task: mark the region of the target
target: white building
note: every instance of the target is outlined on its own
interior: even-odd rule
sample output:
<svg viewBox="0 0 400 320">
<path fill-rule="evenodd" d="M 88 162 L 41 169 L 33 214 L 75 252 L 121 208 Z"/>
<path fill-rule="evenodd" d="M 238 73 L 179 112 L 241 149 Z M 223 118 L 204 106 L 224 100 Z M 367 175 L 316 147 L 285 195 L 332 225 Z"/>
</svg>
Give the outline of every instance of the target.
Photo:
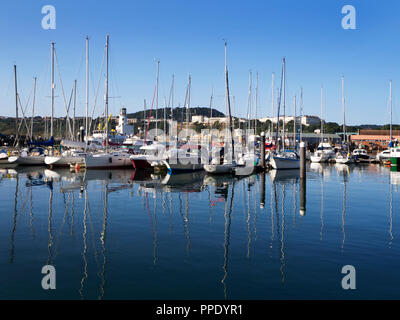
<svg viewBox="0 0 400 320">
<path fill-rule="evenodd" d="M 128 125 L 127 123 L 127 119 L 126 108 L 122 108 L 119 115 L 118 120 L 118 125 L 116 126 L 116 130 L 119 134 L 126 135 L 130 135 L 134 134 L 134 126 L 132 125 Z"/>
<path fill-rule="evenodd" d="M 300 117 L 301 119 L 301 123 L 306 126 L 315 125 L 320 125 L 320 118 L 317 116 L 313 116 L 305 115 L 301 117 L 297 116 L 296 118 L 298 123 L 300 121 Z M 259 119 L 260 122 L 264 122 L 271 121 L 271 122 L 276 124 L 277 122 L 277 117 L 265 117 L 267 118 L 263 118 Z M 294 121 L 294 116 L 285 116 L 285 124 L 290 123 L 288 122 Z M 280 120 L 283 121 L 283 117 L 280 117 Z"/>
</svg>

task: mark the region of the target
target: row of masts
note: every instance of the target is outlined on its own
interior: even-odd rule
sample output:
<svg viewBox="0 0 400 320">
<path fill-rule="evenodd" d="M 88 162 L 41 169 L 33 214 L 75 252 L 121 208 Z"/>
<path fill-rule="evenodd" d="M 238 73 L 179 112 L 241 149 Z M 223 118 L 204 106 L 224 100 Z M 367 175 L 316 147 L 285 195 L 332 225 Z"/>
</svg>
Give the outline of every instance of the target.
<svg viewBox="0 0 400 320">
<path fill-rule="evenodd" d="M 54 137 L 54 113 L 55 91 L 55 43 L 51 42 L 51 107 L 50 130 L 50 136 Z M 105 92 L 105 135 L 108 136 L 109 128 L 108 124 L 109 104 L 108 71 L 109 73 L 109 37 L 107 34 L 106 39 L 106 69 Z M 86 35 L 86 92 L 85 133 L 87 135 L 90 129 L 89 120 L 89 37 Z M 277 103 L 279 109 L 282 98 L 283 116 L 283 121 L 282 128 L 283 136 L 282 140 L 284 145 L 285 137 L 285 128 L 286 100 L 285 87 L 286 83 L 285 78 L 285 59 L 283 59 L 283 64 L 281 90 L 278 89 L 278 94 Z M 18 141 L 19 135 L 19 102 L 17 78 L 17 66 L 14 64 L 15 87 L 16 121 L 15 120 L 16 141 Z M 154 105 L 154 97 L 156 101 L 156 132 L 158 132 L 159 78 L 159 69 L 160 61 L 157 59 L 157 71 L 155 93 L 153 98 L 152 109 Z M 248 124 L 246 129 L 251 129 L 252 96 L 252 73 L 250 70 L 249 83 L 249 91 L 247 115 Z M 190 121 L 190 99 L 191 77 L 189 74 L 185 103 L 187 129 Z M 343 142 L 347 143 L 345 107 L 344 84 L 344 76 L 342 76 L 342 98 L 343 120 Z M 228 82 L 226 77 L 226 104 L 229 118 L 228 127 L 232 132 L 232 118 Z M 73 110 L 72 139 L 74 139 L 75 131 L 75 120 L 76 100 L 77 80 L 74 80 L 73 91 Z M 258 72 L 256 73 L 255 102 L 255 116 L 253 130 L 257 133 L 258 92 Z M 29 136 L 33 140 L 33 123 L 36 94 L 36 85 L 37 79 L 35 76 L 34 81 L 32 115 Z M 323 88 L 321 85 L 321 142 L 323 139 L 324 126 L 323 97 Z M 273 72 L 271 89 L 272 113 L 274 115 L 275 93 L 275 75 Z M 296 142 L 297 130 L 297 116 L 296 111 L 297 97 L 294 95 L 294 143 Z M 390 138 L 392 141 L 392 81 L 390 81 Z M 174 75 L 172 75 L 172 81 L 168 106 L 173 106 L 174 92 Z M 166 127 L 167 118 L 165 109 L 167 105 L 165 96 L 164 99 L 164 131 Z M 300 121 L 301 123 L 303 103 L 303 90 L 301 89 Z M 210 117 L 212 116 L 213 88 L 210 99 Z M 69 106 L 67 110 L 66 124 L 70 126 L 69 121 Z M 276 141 L 277 141 L 279 129 L 279 113 L 278 111 L 277 130 Z M 146 118 L 146 100 L 144 100 L 144 114 Z M 300 140 L 302 140 L 302 124 L 300 124 Z M 225 60 L 225 71 L 227 77 L 227 65 Z M 270 131 L 274 130 L 272 121 Z M 106 139 L 106 150 L 108 147 L 108 139 Z M 225 58 L 226 60 L 226 42 L 225 44 Z M 171 109 L 171 119 L 172 117 L 172 107 Z M 148 135 L 146 130 L 145 135 Z"/>
<path fill-rule="evenodd" d="M 51 44 L 51 106 L 50 129 L 50 137 L 54 137 L 54 115 L 55 93 L 55 44 L 53 41 Z M 86 35 L 86 100 L 85 107 L 86 105 L 85 118 L 85 133 L 88 134 L 89 130 L 89 56 L 89 37 Z M 15 122 L 16 142 L 19 138 L 19 120 L 19 108 L 20 104 L 19 100 L 17 76 L 17 66 L 14 64 L 15 92 L 15 96 L 16 118 Z M 105 97 L 105 117 L 108 118 L 108 79 L 109 61 L 108 57 L 109 41 L 109 37 L 107 34 L 106 39 L 106 74 Z M 76 130 L 75 126 L 77 87 L 77 81 L 75 78 L 70 100 L 73 99 L 73 119 L 71 140 L 74 140 Z M 32 114 L 30 126 L 29 136 L 32 141 L 33 138 L 33 125 L 35 110 L 36 90 L 37 80 L 34 76 L 33 100 L 32 109 Z M 67 109 L 66 128 L 70 126 L 69 121 L 69 105 Z M 106 120 L 106 130 L 108 133 L 108 124 Z M 47 129 L 47 120 L 45 126 Z M 23 115 L 25 119 L 24 113 Z"/>
</svg>

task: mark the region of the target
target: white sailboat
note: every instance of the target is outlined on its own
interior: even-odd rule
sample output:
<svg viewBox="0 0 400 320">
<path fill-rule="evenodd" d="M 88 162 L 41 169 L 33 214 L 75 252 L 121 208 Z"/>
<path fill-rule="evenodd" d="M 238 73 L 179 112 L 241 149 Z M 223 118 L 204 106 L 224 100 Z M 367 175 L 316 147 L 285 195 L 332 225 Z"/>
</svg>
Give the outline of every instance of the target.
<svg viewBox="0 0 400 320">
<path fill-rule="evenodd" d="M 347 152 L 340 151 L 336 154 L 335 158 L 335 162 L 341 164 L 351 164 L 355 163 L 354 157 L 351 154 L 348 149 L 347 143 L 346 130 L 345 104 L 344 89 L 344 76 L 342 76 L 342 98 L 343 118 L 343 134 L 344 136 L 343 141 L 343 145 L 344 145 Z"/>
<path fill-rule="evenodd" d="M 321 141 L 313 155 L 311 155 L 311 162 L 315 163 L 319 163 L 328 162 L 329 159 L 334 158 L 335 154 L 332 147 L 329 142 L 324 142 L 323 135 L 324 130 L 323 123 L 323 88 L 321 85 L 321 127 L 320 131 L 321 137 Z"/>
<path fill-rule="evenodd" d="M 212 163 L 204 165 L 204 170 L 209 173 L 214 174 L 218 174 L 231 173 L 237 165 L 234 159 L 234 145 L 232 125 L 232 119 L 230 102 L 229 89 L 229 81 L 227 63 L 227 44 L 225 41 L 225 76 L 226 92 L 225 90 L 226 96 L 226 104 L 228 111 L 229 119 L 229 125 L 231 141 L 231 151 L 232 153 L 231 162 L 226 159 L 223 160 L 223 163 Z"/>
<path fill-rule="evenodd" d="M 44 153 L 44 149 L 39 147 L 35 148 L 24 148 L 19 155 L 10 156 L 6 158 L 4 156 L 3 161 L 7 160 L 9 164 L 20 165 L 43 165 L 45 156 Z M 15 64 L 14 66 L 15 86 L 16 104 L 16 108 L 18 111 L 18 102 L 19 100 L 17 86 L 17 69 Z M 36 77 L 35 79 L 35 86 L 36 88 Z M 18 137 L 18 132 L 16 136 Z M 35 88 L 34 92 L 35 95 Z M 33 107 L 34 109 L 34 104 Z"/>
<path fill-rule="evenodd" d="M 8 162 L 12 164 L 23 165 L 32 165 L 36 166 L 39 165 L 43 165 L 45 164 L 44 159 L 45 159 L 44 150 L 41 148 L 24 148 L 20 154 L 21 155 L 12 156 L 8 157 Z"/>
<path fill-rule="evenodd" d="M 68 167 L 72 164 L 79 163 L 83 163 L 86 156 L 86 152 L 81 151 L 87 149 L 87 141 L 83 142 L 63 140 L 60 145 L 71 149 L 65 151 L 58 155 L 54 154 L 45 157 L 44 161 L 47 166 L 54 167 Z M 86 120 L 86 134 L 88 131 L 88 79 L 89 66 L 88 62 L 89 56 L 89 39 L 86 35 Z M 74 95 L 74 114 L 75 116 L 76 100 L 76 79 L 74 82 L 74 87 L 73 91 Z M 75 119 L 74 117 L 73 127 L 73 135 L 75 135 Z"/>
<path fill-rule="evenodd" d="M 282 145 L 283 151 L 277 154 L 271 155 L 270 159 L 270 163 L 273 169 L 277 170 L 290 169 L 300 169 L 300 160 L 299 156 L 295 151 L 289 150 L 285 150 L 285 119 L 283 122 L 283 130 Z M 285 117 L 285 102 L 286 104 L 285 97 L 285 58 L 283 58 L 282 76 L 282 80 L 283 96 L 283 113 Z M 280 103 L 281 99 L 279 99 L 277 114 L 277 119 L 276 138 L 278 138 L 279 130 L 279 119 Z M 275 140 L 278 141 L 278 139 Z"/>
<path fill-rule="evenodd" d="M 95 168 L 99 169 L 116 168 L 128 167 L 132 165 L 131 163 L 130 156 L 127 152 L 121 152 L 117 151 L 109 153 L 108 148 L 108 139 L 106 139 L 105 152 L 88 154 L 84 159 L 84 164 L 86 169 Z M 105 92 L 105 104 L 106 138 L 108 135 L 109 130 L 108 125 L 108 102 L 109 98 L 108 93 L 108 84 L 109 62 L 109 34 L 106 37 L 106 69 Z"/>
</svg>

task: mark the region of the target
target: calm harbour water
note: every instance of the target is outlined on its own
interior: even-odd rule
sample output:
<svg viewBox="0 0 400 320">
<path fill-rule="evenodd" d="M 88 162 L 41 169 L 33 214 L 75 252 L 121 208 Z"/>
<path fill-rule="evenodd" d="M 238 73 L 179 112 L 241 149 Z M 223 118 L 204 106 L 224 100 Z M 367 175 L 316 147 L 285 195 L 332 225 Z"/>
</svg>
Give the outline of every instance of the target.
<svg viewBox="0 0 400 320">
<path fill-rule="evenodd" d="M 400 278 L 400 174 L 378 164 L 353 166 L 312 164 L 308 166 L 306 188 L 306 215 L 300 216 L 300 180 L 297 173 L 285 172 L 260 174 L 238 179 L 224 176 L 214 177 L 200 173 L 168 176 L 152 180 L 131 170 L 91 171 L 77 174 L 64 170 L 50 170 L 43 168 L 1 169 L 0 196 L 0 299 L 304 299 L 399 298 Z M 344 265 L 352 265 L 356 268 L 357 290 L 343 290 L 341 286 L 341 270 Z M 55 265 L 57 278 L 56 290 L 43 291 L 41 268 L 47 264 Z M 262 188 L 265 183 L 265 202 Z"/>
</svg>

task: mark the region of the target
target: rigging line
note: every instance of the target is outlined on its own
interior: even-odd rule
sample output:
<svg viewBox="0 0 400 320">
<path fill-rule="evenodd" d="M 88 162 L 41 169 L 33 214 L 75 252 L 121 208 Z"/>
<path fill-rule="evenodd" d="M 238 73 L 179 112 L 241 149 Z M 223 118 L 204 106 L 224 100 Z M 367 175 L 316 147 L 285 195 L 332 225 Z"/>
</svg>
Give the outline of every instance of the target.
<svg viewBox="0 0 400 320">
<path fill-rule="evenodd" d="M 151 116 L 154 105 L 155 98 L 156 94 L 156 90 L 158 90 L 157 85 L 156 83 L 154 90 L 152 101 L 151 107 L 149 115 L 149 120 L 147 126 L 146 135 L 144 140 L 145 140 L 146 143 L 147 135 L 147 134 L 149 130 Z M 156 108 L 156 115 L 158 111 Z M 158 109 L 158 106 L 157 107 Z"/>
<path fill-rule="evenodd" d="M 105 48 L 103 53 L 103 57 L 99 75 L 99 79 L 95 94 L 94 101 L 94 103 L 91 116 L 90 119 L 89 124 L 88 135 L 91 131 L 91 129 L 93 121 L 94 113 L 96 108 L 98 95 L 100 89 L 100 85 L 102 77 L 103 69 L 105 60 L 106 48 Z"/>
<path fill-rule="evenodd" d="M 72 132 L 71 127 L 69 115 L 68 111 L 67 106 L 64 89 L 63 86 L 61 75 L 60 67 L 59 66 L 58 59 L 55 48 L 54 50 L 54 54 L 57 68 L 58 72 L 59 78 L 60 83 L 63 97 L 65 109 L 67 114 L 66 115 L 68 127 L 70 134 L 72 137 Z"/>
<path fill-rule="evenodd" d="M 27 135 L 29 135 L 29 128 L 27 124 L 24 111 L 22 105 L 19 94 L 17 94 L 19 105 L 21 109 L 23 117 L 23 118 L 20 123 L 18 129 L 18 131 L 20 131 L 22 124 L 23 123 L 24 123 L 27 130 Z"/>
</svg>

